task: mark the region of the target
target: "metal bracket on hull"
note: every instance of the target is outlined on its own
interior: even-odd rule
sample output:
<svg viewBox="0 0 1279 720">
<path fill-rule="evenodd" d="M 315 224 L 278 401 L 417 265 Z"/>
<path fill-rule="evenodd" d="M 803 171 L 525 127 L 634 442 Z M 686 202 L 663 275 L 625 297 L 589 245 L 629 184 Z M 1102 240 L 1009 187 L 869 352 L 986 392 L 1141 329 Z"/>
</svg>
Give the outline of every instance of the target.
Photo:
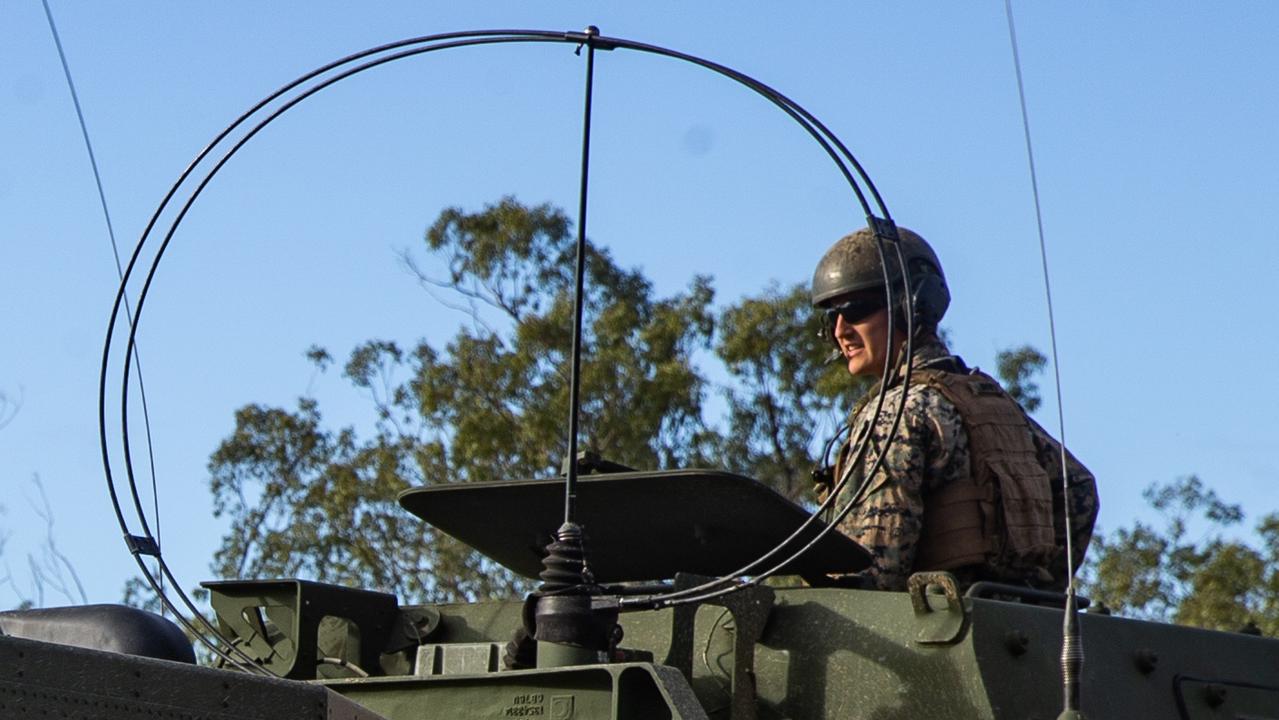
<svg viewBox="0 0 1279 720">
<path fill-rule="evenodd" d="M 915 641 L 922 645 L 948 645 L 957 643 L 962 640 L 970 623 L 970 613 L 959 593 L 956 578 L 948 572 L 925 572 L 912 575 L 909 579 L 907 588 L 919 627 Z M 940 589 L 940 593 L 930 592 L 930 588 Z"/>
</svg>

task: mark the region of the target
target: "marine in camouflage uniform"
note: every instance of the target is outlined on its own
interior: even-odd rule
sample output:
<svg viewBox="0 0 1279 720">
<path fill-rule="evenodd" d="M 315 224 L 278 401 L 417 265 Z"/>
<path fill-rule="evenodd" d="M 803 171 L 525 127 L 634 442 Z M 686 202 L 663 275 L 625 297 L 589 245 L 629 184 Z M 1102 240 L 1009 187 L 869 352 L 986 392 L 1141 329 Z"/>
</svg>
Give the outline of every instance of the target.
<svg viewBox="0 0 1279 720">
<path fill-rule="evenodd" d="M 860 405 L 851 427 L 851 438 L 867 437 L 868 448 L 863 456 L 850 465 L 851 440 L 842 449 L 833 479 L 849 476 L 831 514 L 852 501 L 853 506 L 838 527 L 872 553 L 873 565 L 859 577 L 873 588 L 902 591 L 911 573 L 934 568 L 916 566 L 917 547 L 923 532 L 927 498 L 972 476 L 968 431 L 960 411 L 940 390 L 919 380 L 919 371 L 968 372 L 960 359 L 951 355 L 942 341 L 930 337 L 913 351 L 914 377 L 909 388 L 895 439 L 888 442 L 903 392 L 904 371 L 900 371 L 886 393 L 878 419 L 873 418 L 879 388 L 873 388 Z M 1027 415 L 1026 424 L 1039 463 L 1051 483 L 1054 553 L 1042 567 L 999 572 L 990 568 L 970 566 L 950 569 L 964 585 L 984 579 L 1021 583 L 1047 589 L 1064 590 L 1067 574 L 1064 551 L 1066 530 L 1062 517 L 1064 491 L 1060 484 L 1060 445 Z M 1089 542 L 1098 509 L 1094 476 L 1067 452 L 1075 569 L 1080 565 Z M 824 501 L 831 486 L 822 486 L 817 490 Z"/>
<path fill-rule="evenodd" d="M 916 549 L 923 528 L 924 494 L 970 475 L 968 437 L 958 410 L 936 389 L 915 383 L 909 388 L 896 436 L 889 442 L 903 387 L 900 373 L 896 382 L 887 390 L 879 417 L 872 423 L 879 387 L 875 386 L 865 397 L 851 424 L 849 441 L 841 450 L 834 476 L 835 481 L 848 476 L 830 514 L 853 502 L 853 506 L 838 527 L 872 554 L 873 565 L 862 574 L 872 587 L 889 590 L 904 590 L 908 576 L 913 572 Z M 950 356 L 939 341 L 924 344 L 914 352 L 915 368 Z M 866 453 L 853 464 L 849 456 L 853 438 L 865 437 Z M 831 488 L 824 485 L 818 488 L 819 497 L 824 502 Z M 865 473 L 872 467 L 876 471 L 868 478 Z"/>
<path fill-rule="evenodd" d="M 849 439 L 841 451 L 830 482 L 848 477 L 830 512 L 852 505 L 839 528 L 870 551 L 874 562 L 868 570 L 844 581 L 885 590 L 903 590 L 910 573 L 936 569 L 948 569 L 965 585 L 985 579 L 1059 590 L 1067 586 L 1064 509 L 1070 508 L 1075 569 L 1083 560 L 1098 510 L 1095 480 L 1085 467 L 1067 452 L 1068 492 L 1061 487 L 1061 447 L 1008 397 L 992 378 L 968 369 L 936 336 L 935 327 L 950 299 L 936 256 L 922 239 L 904 228 L 899 230 L 914 293 L 917 333 L 911 360 L 912 372 L 895 438 L 888 443 L 903 394 L 905 367 L 898 359 L 904 337 L 900 312 L 894 339 L 868 313 L 884 282 L 874 235 L 866 229 L 840 240 L 825 256 L 814 279 L 814 303 L 830 312 L 829 330 L 856 375 L 881 375 L 886 362 L 895 366 L 877 418 L 878 384 L 854 410 Z M 978 462 L 984 471 L 974 476 L 969 427 L 982 437 Z M 993 441 L 989 423 L 983 426 L 974 407 L 1000 418 Z M 984 387 L 986 398 L 973 402 L 954 387 Z M 865 453 L 852 458 L 852 442 L 866 442 Z M 819 483 L 818 496 L 824 501 L 832 485 Z M 876 348 L 875 328 L 885 335 L 878 343 L 889 349 Z M 953 398 L 969 409 L 968 422 Z M 877 312 L 889 312 L 882 301 Z"/>
</svg>

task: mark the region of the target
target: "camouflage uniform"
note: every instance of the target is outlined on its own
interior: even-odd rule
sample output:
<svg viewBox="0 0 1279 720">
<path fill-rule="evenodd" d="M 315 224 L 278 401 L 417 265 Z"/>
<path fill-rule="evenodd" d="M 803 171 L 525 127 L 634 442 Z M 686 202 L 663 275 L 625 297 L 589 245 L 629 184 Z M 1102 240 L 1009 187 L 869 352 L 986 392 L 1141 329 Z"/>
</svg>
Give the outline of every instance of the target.
<svg viewBox="0 0 1279 720">
<path fill-rule="evenodd" d="M 915 568 L 916 548 L 921 536 L 923 513 L 929 493 L 971 476 L 969 437 L 959 410 L 937 389 L 912 381 L 895 439 L 887 443 L 903 390 L 898 376 L 886 392 L 881 414 L 870 430 L 869 445 L 862 461 L 848 467 L 849 446 L 845 444 L 835 476 L 836 481 L 846 472 L 852 475 L 833 507 L 836 512 L 855 497 L 854 506 L 840 524 L 840 529 L 871 552 L 873 565 L 857 577 L 861 584 L 885 590 L 904 590 L 910 573 L 930 568 Z M 1076 567 L 1086 548 L 1097 511 L 1094 477 L 1071 456 L 1068 464 L 1072 493 L 1071 512 L 1074 520 Z M 912 362 L 914 369 L 962 369 L 962 362 L 952 357 L 943 342 L 931 339 L 915 348 Z M 1064 523 L 1054 520 L 1059 556 L 1039 577 L 1025 577 L 1026 583 L 1049 588 L 1065 588 Z M 1049 470 L 1049 477 L 1060 478 L 1060 459 L 1057 443 L 1032 420 L 1030 425 L 1039 463 Z M 851 437 L 861 437 L 871 422 L 879 389 L 875 387 L 855 413 Z M 960 568 L 954 571 L 964 585 L 982 578 L 978 569 Z M 1062 489 L 1054 482 L 1054 518 L 1061 518 Z M 865 475 L 888 446 L 880 466 L 869 479 Z M 819 487 L 819 496 L 824 499 L 830 488 Z"/>
<path fill-rule="evenodd" d="M 1099 499 L 1094 475 L 1070 452 L 1066 451 L 1067 479 L 1069 498 L 1065 499 L 1061 481 L 1061 445 L 1031 418 L 1026 416 L 1033 432 L 1039 464 L 1049 470 L 1049 475 L 1052 480 L 1054 529 L 1055 541 L 1059 550 L 1048 569 L 1053 578 L 1052 589 L 1064 590 L 1067 583 L 1067 566 L 1065 561 L 1066 529 L 1063 519 L 1067 510 L 1071 519 L 1072 539 L 1072 567 L 1076 571 L 1082 566 L 1099 510 Z"/>
</svg>

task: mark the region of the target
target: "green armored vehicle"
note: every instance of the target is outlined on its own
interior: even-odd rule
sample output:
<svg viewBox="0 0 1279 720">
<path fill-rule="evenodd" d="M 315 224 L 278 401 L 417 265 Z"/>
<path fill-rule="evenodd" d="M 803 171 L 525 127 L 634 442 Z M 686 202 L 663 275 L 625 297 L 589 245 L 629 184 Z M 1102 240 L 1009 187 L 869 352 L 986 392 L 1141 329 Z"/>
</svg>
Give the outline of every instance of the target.
<svg viewBox="0 0 1279 720">
<path fill-rule="evenodd" d="M 798 526 L 807 512 L 751 479 L 720 472 L 687 470 L 655 473 L 626 472 L 583 476 L 579 492 L 591 570 L 604 595 L 594 599 L 622 609 L 600 649 L 559 646 L 527 640 L 527 605 L 519 600 L 401 607 L 393 596 L 299 580 L 208 582 L 220 626 L 244 657 L 286 680 L 180 663 L 176 629 L 149 615 L 148 632 L 169 642 L 116 649 L 170 657 L 161 661 L 3 636 L 0 641 L 5 677 L 0 683 L 0 716 L 8 718 L 322 718 L 407 720 L 479 718 L 852 718 L 1003 719 L 1056 718 L 1060 711 L 1061 596 L 979 582 L 961 596 L 946 574 L 917 575 L 908 594 L 832 588 L 755 586 L 665 609 L 628 611 L 624 602 L 697 586 L 704 577 L 725 574 L 765 552 Z M 1079 620 L 1086 654 L 1081 710 L 1088 718 L 1279 718 L 1279 640 L 1086 614 Z M 430 487 L 406 492 L 402 506 L 530 578 L 543 570 L 543 527 L 556 521 L 563 482 L 559 479 Z M 865 552 L 843 536 L 832 532 L 784 571 L 812 578 L 865 565 Z M 108 634 L 83 627 L 56 640 L 92 647 Z M 41 636 L 11 613 L 0 615 L 0 628 L 12 635 Z"/>
</svg>

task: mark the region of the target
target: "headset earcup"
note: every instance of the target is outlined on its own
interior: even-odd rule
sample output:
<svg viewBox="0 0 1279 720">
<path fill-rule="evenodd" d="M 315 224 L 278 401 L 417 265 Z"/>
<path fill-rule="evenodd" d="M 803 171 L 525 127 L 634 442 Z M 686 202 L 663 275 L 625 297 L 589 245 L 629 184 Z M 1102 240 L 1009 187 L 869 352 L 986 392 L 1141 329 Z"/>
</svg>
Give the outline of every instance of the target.
<svg viewBox="0 0 1279 720">
<path fill-rule="evenodd" d="M 932 272 L 918 273 L 914 283 L 912 298 L 915 313 L 914 324 L 918 327 L 934 327 L 938 324 L 948 308 L 950 301 L 950 294 L 944 279 Z"/>
</svg>

